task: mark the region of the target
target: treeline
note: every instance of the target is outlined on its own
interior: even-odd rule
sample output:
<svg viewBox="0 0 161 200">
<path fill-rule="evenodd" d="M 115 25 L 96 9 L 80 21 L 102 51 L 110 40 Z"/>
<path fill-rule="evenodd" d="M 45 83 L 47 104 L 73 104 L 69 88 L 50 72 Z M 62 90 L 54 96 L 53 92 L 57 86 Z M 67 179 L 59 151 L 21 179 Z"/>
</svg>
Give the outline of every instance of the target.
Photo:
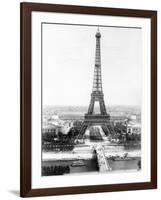
<svg viewBox="0 0 161 200">
<path fill-rule="evenodd" d="M 60 165 L 56 166 L 43 166 L 42 169 L 42 176 L 46 176 L 57 175 L 62 175 L 66 173 L 70 173 L 70 167 L 67 165 L 63 166 Z"/>
<path fill-rule="evenodd" d="M 61 144 L 47 143 L 43 143 L 42 146 L 43 151 L 47 152 L 50 151 L 60 152 L 61 151 L 72 151 L 74 147 L 74 144 Z"/>
</svg>

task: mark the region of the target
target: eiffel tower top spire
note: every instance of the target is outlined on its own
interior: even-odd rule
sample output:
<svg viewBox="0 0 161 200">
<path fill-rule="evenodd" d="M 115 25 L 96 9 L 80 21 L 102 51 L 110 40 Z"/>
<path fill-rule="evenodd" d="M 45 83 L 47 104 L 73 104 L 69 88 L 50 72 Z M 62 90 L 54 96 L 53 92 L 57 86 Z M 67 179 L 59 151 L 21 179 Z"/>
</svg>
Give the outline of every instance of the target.
<svg viewBox="0 0 161 200">
<path fill-rule="evenodd" d="M 92 92 L 102 92 L 102 84 L 101 69 L 101 57 L 100 46 L 100 42 L 101 34 L 99 30 L 99 26 L 95 35 L 96 39 L 96 45 L 95 60 L 94 76 L 93 81 L 93 88 Z"/>
</svg>

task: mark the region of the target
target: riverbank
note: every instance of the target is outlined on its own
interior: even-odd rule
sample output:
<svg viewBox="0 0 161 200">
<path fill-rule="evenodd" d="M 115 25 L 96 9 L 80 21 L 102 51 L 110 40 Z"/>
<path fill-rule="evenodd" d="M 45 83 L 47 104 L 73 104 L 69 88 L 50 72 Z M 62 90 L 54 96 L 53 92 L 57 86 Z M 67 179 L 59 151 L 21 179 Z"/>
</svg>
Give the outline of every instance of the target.
<svg viewBox="0 0 161 200">
<path fill-rule="evenodd" d="M 81 145 L 77 146 L 76 146 L 73 151 L 63 152 L 42 152 L 42 161 L 61 160 L 71 160 L 82 159 L 87 160 L 91 159 L 95 156 L 93 152 L 93 147 L 87 145 L 83 146 L 79 146 Z M 102 145 L 104 149 L 104 153 L 107 158 L 113 156 L 118 156 L 123 157 L 125 153 L 129 156 L 127 157 L 141 157 L 141 149 L 129 148 L 127 149 L 126 147 L 119 145 L 120 146 L 113 145 L 115 146 L 110 145 L 106 146 Z"/>
</svg>

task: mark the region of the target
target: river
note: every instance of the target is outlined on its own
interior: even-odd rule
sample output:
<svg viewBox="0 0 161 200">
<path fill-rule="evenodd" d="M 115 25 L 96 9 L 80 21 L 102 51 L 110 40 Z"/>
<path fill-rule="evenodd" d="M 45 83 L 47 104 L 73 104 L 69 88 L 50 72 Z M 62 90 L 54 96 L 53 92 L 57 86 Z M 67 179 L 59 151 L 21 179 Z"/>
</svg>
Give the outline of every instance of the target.
<svg viewBox="0 0 161 200">
<path fill-rule="evenodd" d="M 96 158 L 93 154 L 93 149 L 91 148 L 91 144 L 89 145 L 79 145 L 75 147 L 73 152 L 64 152 L 57 153 L 51 152 L 45 153 L 43 152 L 42 169 L 44 168 L 43 167 L 68 166 L 69 170 L 69 173 L 73 174 L 76 173 L 94 172 L 98 171 L 97 159 Z M 134 146 L 129 146 L 117 145 L 119 146 L 113 145 L 106 145 L 105 143 L 101 143 L 104 149 L 105 154 L 109 164 L 112 171 L 117 171 L 124 170 L 122 171 L 129 170 L 137 170 L 138 168 L 138 163 L 140 159 L 141 161 L 141 156 L 140 147 Z M 119 160 L 114 160 L 110 159 L 111 154 L 112 155 L 114 156 L 118 156 L 122 157 L 125 153 L 128 153 L 128 157 L 133 158 L 131 159 Z M 77 160 L 79 160 L 83 161 L 84 165 L 80 166 L 72 166 L 72 163 Z M 44 173 L 43 171 L 43 175 L 47 175 Z"/>
</svg>

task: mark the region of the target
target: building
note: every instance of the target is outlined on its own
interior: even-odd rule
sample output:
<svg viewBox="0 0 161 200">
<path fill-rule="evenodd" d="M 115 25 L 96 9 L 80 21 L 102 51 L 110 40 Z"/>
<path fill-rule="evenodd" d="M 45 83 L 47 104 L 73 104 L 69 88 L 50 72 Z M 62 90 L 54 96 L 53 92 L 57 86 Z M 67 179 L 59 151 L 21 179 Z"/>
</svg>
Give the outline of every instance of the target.
<svg viewBox="0 0 161 200">
<path fill-rule="evenodd" d="M 134 115 L 132 115 L 127 122 L 127 133 L 130 134 L 141 134 L 141 123 L 137 122 L 137 117 Z"/>
</svg>

